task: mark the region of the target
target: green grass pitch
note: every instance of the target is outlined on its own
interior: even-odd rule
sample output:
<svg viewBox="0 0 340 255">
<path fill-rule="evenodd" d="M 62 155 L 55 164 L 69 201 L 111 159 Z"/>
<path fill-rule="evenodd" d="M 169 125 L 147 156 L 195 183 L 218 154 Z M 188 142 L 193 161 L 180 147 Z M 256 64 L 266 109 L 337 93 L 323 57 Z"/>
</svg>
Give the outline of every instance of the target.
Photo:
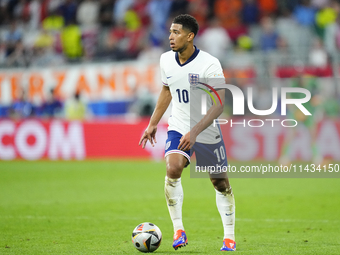
<svg viewBox="0 0 340 255">
<path fill-rule="evenodd" d="M 172 250 L 172 225 L 167 209 L 163 192 L 164 186 L 165 166 L 164 162 L 135 161 L 122 161 L 115 161 L 25 162 L 27 161 L 0 162 L 0 254 L 140 254 L 132 245 L 131 234 L 136 225 L 142 222 L 152 222 L 159 226 L 163 234 L 162 244 L 155 254 L 220 254 L 219 250 L 222 244 L 223 231 L 220 217 L 215 204 L 215 192 L 208 179 L 194 179 L 189 177 L 189 168 L 184 172 L 182 180 L 184 191 L 183 220 L 188 237 L 189 245 L 176 251 Z M 236 202 L 236 230 L 237 254 L 340 254 L 340 179 L 240 179 L 231 179 Z"/>
</svg>

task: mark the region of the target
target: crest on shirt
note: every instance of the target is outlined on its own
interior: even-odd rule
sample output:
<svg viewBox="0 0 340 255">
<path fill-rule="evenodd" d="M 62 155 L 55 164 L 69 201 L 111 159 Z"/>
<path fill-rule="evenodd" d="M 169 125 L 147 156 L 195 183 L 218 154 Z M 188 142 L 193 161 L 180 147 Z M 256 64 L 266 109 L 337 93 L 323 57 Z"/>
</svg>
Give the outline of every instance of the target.
<svg viewBox="0 0 340 255">
<path fill-rule="evenodd" d="M 197 87 L 199 83 L 199 74 L 197 74 L 189 73 L 188 76 L 189 82 L 192 87 Z"/>
</svg>

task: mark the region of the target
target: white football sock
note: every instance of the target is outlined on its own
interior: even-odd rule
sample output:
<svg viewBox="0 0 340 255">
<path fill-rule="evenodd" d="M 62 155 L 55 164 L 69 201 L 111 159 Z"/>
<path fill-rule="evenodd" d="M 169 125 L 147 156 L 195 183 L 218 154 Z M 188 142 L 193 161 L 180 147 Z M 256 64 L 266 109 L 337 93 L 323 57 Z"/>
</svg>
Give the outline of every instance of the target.
<svg viewBox="0 0 340 255">
<path fill-rule="evenodd" d="M 235 224 L 235 202 L 231 187 L 229 189 L 224 192 L 220 192 L 216 190 L 216 202 L 218 210 L 221 216 L 224 230 L 224 239 L 228 238 L 235 241 L 235 236 L 234 232 Z"/>
<path fill-rule="evenodd" d="M 181 183 L 181 178 L 175 179 L 171 179 L 166 176 L 165 179 L 165 195 L 170 216 L 173 223 L 174 231 L 175 232 L 180 229 L 184 230 L 182 219 L 182 215 L 183 193 L 183 189 Z"/>
</svg>

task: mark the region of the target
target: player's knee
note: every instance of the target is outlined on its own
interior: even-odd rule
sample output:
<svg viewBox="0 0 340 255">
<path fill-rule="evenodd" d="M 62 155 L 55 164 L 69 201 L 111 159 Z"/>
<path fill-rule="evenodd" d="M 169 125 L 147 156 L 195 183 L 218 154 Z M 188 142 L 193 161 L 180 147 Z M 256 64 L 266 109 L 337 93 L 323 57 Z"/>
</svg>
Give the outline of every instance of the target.
<svg viewBox="0 0 340 255">
<path fill-rule="evenodd" d="M 217 179 L 211 179 L 211 181 L 215 189 L 220 192 L 224 192 L 226 191 L 228 187 L 227 188 L 227 183 L 225 179 L 221 179 L 215 178 Z"/>
<path fill-rule="evenodd" d="M 169 162 L 166 167 L 167 169 L 167 176 L 170 178 L 180 178 L 181 176 L 181 172 L 182 174 L 183 167 L 180 163 L 174 162 Z"/>
</svg>

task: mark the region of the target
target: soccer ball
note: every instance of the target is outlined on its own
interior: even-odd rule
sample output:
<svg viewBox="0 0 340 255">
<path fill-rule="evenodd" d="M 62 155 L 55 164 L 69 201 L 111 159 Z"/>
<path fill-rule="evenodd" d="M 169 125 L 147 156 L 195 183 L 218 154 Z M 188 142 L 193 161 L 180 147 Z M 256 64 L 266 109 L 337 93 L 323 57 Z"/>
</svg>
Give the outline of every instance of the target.
<svg viewBox="0 0 340 255">
<path fill-rule="evenodd" d="M 149 222 L 139 224 L 133 231 L 132 236 L 132 242 L 135 248 L 140 251 L 143 252 L 152 252 L 154 251 L 160 246 L 162 238 L 162 234 L 159 228 L 154 224 Z"/>
</svg>

